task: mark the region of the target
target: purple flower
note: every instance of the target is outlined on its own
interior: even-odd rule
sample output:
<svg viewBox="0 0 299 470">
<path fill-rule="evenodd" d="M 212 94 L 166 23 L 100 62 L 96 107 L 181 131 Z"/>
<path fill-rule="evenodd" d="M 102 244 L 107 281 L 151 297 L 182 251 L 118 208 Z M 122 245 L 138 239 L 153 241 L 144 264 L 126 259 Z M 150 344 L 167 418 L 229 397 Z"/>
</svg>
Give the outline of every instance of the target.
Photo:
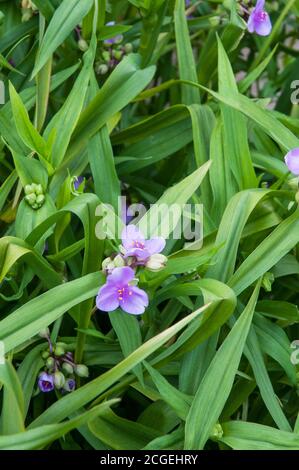
<svg viewBox="0 0 299 470">
<path fill-rule="evenodd" d="M 39 376 L 38 385 L 41 391 L 45 393 L 53 391 L 54 387 L 54 379 L 52 375 L 45 373 L 47 372 L 42 372 Z"/>
<path fill-rule="evenodd" d="M 74 177 L 74 189 L 77 191 L 82 183 L 83 183 L 84 179 L 84 177 L 80 176 L 78 177 Z"/>
<path fill-rule="evenodd" d="M 271 21 L 268 13 L 264 10 L 265 0 L 257 0 L 256 6 L 251 13 L 248 20 L 247 26 L 250 33 L 256 33 L 261 36 L 267 36 L 271 33 L 272 27 Z"/>
<path fill-rule="evenodd" d="M 121 35 L 117 35 L 109 39 L 104 40 L 104 43 L 110 45 L 108 44 L 112 45 L 116 43 L 120 43 L 123 39 L 123 36 Z M 115 26 L 115 22 L 113 21 L 109 21 L 111 22 L 106 23 L 106 26 L 110 27 Z"/>
<path fill-rule="evenodd" d="M 145 309 L 148 305 L 149 301 L 146 292 L 131 284 L 135 276 L 135 271 L 131 268 L 127 266 L 123 267 L 115 268 L 112 273 L 107 278 L 106 284 L 100 288 L 96 301 L 97 308 L 103 311 L 109 312 L 115 310 L 119 307 L 126 312 L 134 315 L 138 315 L 144 313 Z"/>
<path fill-rule="evenodd" d="M 285 162 L 289 170 L 295 175 L 299 175 L 299 148 L 295 148 L 290 151 L 289 151 L 285 157 Z"/>
<path fill-rule="evenodd" d="M 165 245 L 165 238 L 159 237 L 153 238 L 149 240 L 145 240 L 143 235 L 136 226 L 131 224 L 124 228 L 122 235 L 122 244 L 124 248 L 125 254 L 124 252 L 125 258 L 132 256 L 136 257 L 138 261 L 144 262 L 149 259 L 151 255 L 160 253 L 164 249 Z"/>
<path fill-rule="evenodd" d="M 76 383 L 75 379 L 69 378 L 71 379 L 67 379 L 63 387 L 63 388 L 66 392 L 70 392 L 74 391 L 76 387 Z"/>
</svg>

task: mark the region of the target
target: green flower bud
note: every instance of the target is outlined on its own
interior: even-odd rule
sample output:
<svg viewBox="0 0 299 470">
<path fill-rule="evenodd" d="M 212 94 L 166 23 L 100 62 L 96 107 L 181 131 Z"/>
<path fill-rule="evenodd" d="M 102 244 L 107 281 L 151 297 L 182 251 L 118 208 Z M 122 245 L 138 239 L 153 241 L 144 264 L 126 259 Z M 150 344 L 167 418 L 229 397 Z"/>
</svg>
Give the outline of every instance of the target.
<svg viewBox="0 0 299 470">
<path fill-rule="evenodd" d="M 212 440 L 216 440 L 221 439 L 223 435 L 223 431 L 222 427 L 218 422 L 214 427 L 212 432 L 210 436 L 210 437 Z"/>
<path fill-rule="evenodd" d="M 36 193 L 37 190 L 39 185 L 38 185 L 34 183 L 31 184 L 32 192 Z"/>
<path fill-rule="evenodd" d="M 82 52 L 86 52 L 87 51 L 89 46 L 88 47 L 88 43 L 85 40 L 81 38 L 78 42 L 78 47 Z"/>
<path fill-rule="evenodd" d="M 54 349 L 54 354 L 59 357 L 64 355 L 65 353 L 65 349 L 61 346 L 56 344 L 55 348 Z"/>
<path fill-rule="evenodd" d="M 25 194 L 28 195 L 29 195 L 35 191 L 32 190 L 32 186 L 30 185 L 26 185 L 24 189 Z"/>
<path fill-rule="evenodd" d="M 121 50 L 113 50 L 113 55 L 116 60 L 120 61 L 122 57 L 123 53 Z"/>
<path fill-rule="evenodd" d="M 127 43 L 126 45 L 125 43 L 124 50 L 126 54 L 128 54 L 132 52 L 133 50 L 133 45 L 131 43 Z"/>
<path fill-rule="evenodd" d="M 43 195 L 43 189 L 41 184 L 37 184 L 39 185 L 36 185 L 35 190 L 36 195 Z"/>
<path fill-rule="evenodd" d="M 65 377 L 62 372 L 58 371 L 54 373 L 54 383 L 56 388 L 59 389 L 63 388 L 65 384 L 66 380 Z"/>
<path fill-rule="evenodd" d="M 105 62 L 108 62 L 106 63 L 110 62 L 111 58 L 110 52 L 106 51 L 105 50 L 102 54 L 102 56 Z"/>
<path fill-rule="evenodd" d="M 54 365 L 55 365 L 55 361 L 53 357 L 48 357 L 48 359 L 46 361 L 46 367 L 49 369 L 53 369 Z"/>
<path fill-rule="evenodd" d="M 161 254 L 155 254 L 151 256 L 150 257 L 146 263 L 146 267 L 150 270 L 154 272 L 160 271 L 161 269 L 165 268 L 167 261 L 167 257 Z"/>
<path fill-rule="evenodd" d="M 40 206 L 42 206 L 45 201 L 45 196 L 41 194 L 42 195 L 38 195 L 36 199 L 36 203 Z"/>
<path fill-rule="evenodd" d="M 32 208 L 32 209 L 36 210 L 40 208 L 40 206 L 36 203 L 35 203 L 31 206 Z"/>
<path fill-rule="evenodd" d="M 69 375 L 72 375 L 74 371 L 74 369 L 72 365 L 66 362 L 65 362 L 62 364 L 62 368 L 65 373 Z"/>
<path fill-rule="evenodd" d="M 122 256 L 118 254 L 114 259 L 113 262 L 115 267 L 121 267 L 125 266 L 125 262 Z"/>
<path fill-rule="evenodd" d="M 50 331 L 48 327 L 46 327 L 46 328 L 40 331 L 38 335 L 42 338 L 48 338 L 50 334 Z"/>
<path fill-rule="evenodd" d="M 44 360 L 48 359 L 50 355 L 49 351 L 45 350 L 46 351 L 43 351 L 41 355 Z"/>
<path fill-rule="evenodd" d="M 33 206 L 36 202 L 36 195 L 33 193 L 32 193 L 25 196 L 25 200 L 27 201 L 29 205 Z"/>
<path fill-rule="evenodd" d="M 82 364 L 79 364 L 75 366 L 74 370 L 77 376 L 78 375 L 80 377 L 87 377 L 89 376 L 89 372 L 88 367 Z"/>
<path fill-rule="evenodd" d="M 96 73 L 99 75 L 106 75 L 109 69 L 107 65 L 105 64 L 101 64 L 99 65 L 98 65 L 96 69 Z"/>
</svg>

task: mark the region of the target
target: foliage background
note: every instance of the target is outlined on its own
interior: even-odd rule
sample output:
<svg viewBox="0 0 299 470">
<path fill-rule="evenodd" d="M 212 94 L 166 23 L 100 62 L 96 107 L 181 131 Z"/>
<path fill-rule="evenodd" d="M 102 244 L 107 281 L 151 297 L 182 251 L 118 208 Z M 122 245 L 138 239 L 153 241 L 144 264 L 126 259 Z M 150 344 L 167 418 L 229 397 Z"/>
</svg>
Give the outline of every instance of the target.
<svg viewBox="0 0 299 470">
<path fill-rule="evenodd" d="M 291 103 L 291 83 L 298 78 L 298 0 L 266 2 L 273 26 L 272 34 L 264 39 L 248 33 L 237 1 L 194 1 L 186 8 L 184 0 L 96 0 L 68 0 L 34 0 L 38 11 L 22 18 L 20 1 L 1 1 L 0 53 L 1 75 L 6 91 L 6 104 L 0 108 L 0 335 L 7 355 L 5 365 L 0 366 L 1 398 L 0 449 L 269 449 L 299 449 L 297 369 L 290 360 L 290 343 L 298 338 L 298 262 L 299 218 L 296 199 L 298 180 L 289 174 L 282 157 L 298 145 L 298 106 Z M 101 201 L 115 207 L 120 193 L 130 201 L 204 204 L 204 245 L 199 250 L 185 251 L 181 241 L 167 242 L 168 267 L 159 274 L 143 276 L 142 285 L 150 294 L 151 303 L 141 320 L 120 311 L 106 314 L 94 310 L 94 298 L 104 281 L 100 268 L 103 257 L 111 253 L 111 246 L 95 237 L 95 209 Z M 82 380 L 77 390 L 64 397 L 58 394 L 36 394 L 37 375 L 43 366 L 41 355 L 46 343 L 36 334 L 50 324 L 52 341 L 61 340 L 90 368 L 89 380 Z M 106 74 L 100 76 L 104 40 L 119 33 L 134 49 Z M 24 201 L 24 187 L 33 182 L 42 184 L 46 200 L 40 209 L 34 210 Z M 72 176 L 85 176 L 84 191 L 73 193 Z M 104 26 L 110 21 L 117 22 L 114 27 Z"/>
</svg>

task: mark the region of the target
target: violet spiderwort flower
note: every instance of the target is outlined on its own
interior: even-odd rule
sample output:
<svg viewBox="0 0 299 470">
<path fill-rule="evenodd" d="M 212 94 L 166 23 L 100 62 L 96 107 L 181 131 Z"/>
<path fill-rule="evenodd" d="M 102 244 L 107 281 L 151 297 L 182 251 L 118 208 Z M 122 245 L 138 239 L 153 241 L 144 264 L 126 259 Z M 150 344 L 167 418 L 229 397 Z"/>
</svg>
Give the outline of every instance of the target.
<svg viewBox="0 0 299 470">
<path fill-rule="evenodd" d="M 285 157 L 285 162 L 288 168 L 293 174 L 298 176 L 299 174 L 299 148 L 295 148 L 290 151 L 289 151 Z"/>
<path fill-rule="evenodd" d="M 140 231 L 136 226 L 131 224 L 124 228 L 122 235 L 122 244 L 124 248 L 124 254 L 125 258 L 132 256 L 136 257 L 138 261 L 144 262 L 149 259 L 151 255 L 158 254 L 164 249 L 165 245 L 165 239 L 161 237 L 156 237 L 149 240 L 146 240 L 143 235 Z"/>
<path fill-rule="evenodd" d="M 265 4 L 265 0 L 257 0 L 256 6 L 251 13 L 248 20 L 247 26 L 250 33 L 256 33 L 261 36 L 267 36 L 271 33 L 272 27 L 271 21 L 269 15 L 264 9 Z"/>
<path fill-rule="evenodd" d="M 145 309 L 149 304 L 149 300 L 146 292 L 136 286 L 132 285 L 131 284 L 135 277 L 135 273 L 133 269 L 127 266 L 123 267 L 115 268 L 112 273 L 107 278 L 106 284 L 100 288 L 96 301 L 97 307 L 100 310 L 107 312 L 113 311 L 120 307 L 124 311 L 130 314 L 137 315 L 144 313 Z"/>
<path fill-rule="evenodd" d="M 75 191 L 77 191 L 82 183 L 83 183 L 84 179 L 84 177 L 80 176 L 78 177 L 74 177 L 74 187 Z"/>
<path fill-rule="evenodd" d="M 50 392 L 54 390 L 54 379 L 52 375 L 45 373 L 47 372 L 42 372 L 39 376 L 38 385 L 40 390 L 45 393 Z"/>
<path fill-rule="evenodd" d="M 71 379 L 67 379 L 63 387 L 63 388 L 66 392 L 70 392 L 74 391 L 76 387 L 76 383 L 75 379 L 69 378 Z"/>
</svg>

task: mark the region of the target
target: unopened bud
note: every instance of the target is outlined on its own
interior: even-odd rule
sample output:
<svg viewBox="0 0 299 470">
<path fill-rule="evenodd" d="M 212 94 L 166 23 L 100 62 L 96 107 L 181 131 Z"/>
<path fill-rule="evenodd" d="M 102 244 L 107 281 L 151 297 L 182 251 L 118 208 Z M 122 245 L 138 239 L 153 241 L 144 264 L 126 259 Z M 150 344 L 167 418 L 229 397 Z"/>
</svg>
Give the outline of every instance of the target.
<svg viewBox="0 0 299 470">
<path fill-rule="evenodd" d="M 126 45 L 125 43 L 124 50 L 126 54 L 128 54 L 132 52 L 133 50 L 133 45 L 131 43 L 127 43 Z"/>
<path fill-rule="evenodd" d="M 78 47 L 82 52 L 86 52 L 87 51 L 89 46 L 88 47 L 88 43 L 85 40 L 81 38 L 78 42 Z"/>
<path fill-rule="evenodd" d="M 74 379 L 67 379 L 63 387 L 67 392 L 72 392 L 76 387 L 76 383 Z"/>
<path fill-rule="evenodd" d="M 78 375 L 80 377 L 87 377 L 89 376 L 89 372 L 88 367 L 82 364 L 79 364 L 75 366 L 74 370 L 77 376 Z"/>
<path fill-rule="evenodd" d="M 218 422 L 214 427 L 210 437 L 212 440 L 216 440 L 221 439 L 223 435 L 223 431 L 222 427 Z"/>
<path fill-rule="evenodd" d="M 105 62 L 110 62 L 111 58 L 111 56 L 109 52 L 108 51 L 104 51 L 102 54 L 102 56 Z"/>
<path fill-rule="evenodd" d="M 42 338 L 48 339 L 47 338 L 49 337 L 50 333 L 50 331 L 48 327 L 44 329 L 39 332 L 39 336 Z"/>
<path fill-rule="evenodd" d="M 45 350 L 46 351 L 43 351 L 41 355 L 44 360 L 47 360 L 45 359 L 49 358 L 50 354 L 49 351 Z"/>
<path fill-rule="evenodd" d="M 123 53 L 121 50 L 113 50 L 113 55 L 116 60 L 120 61 L 122 57 Z"/>
<path fill-rule="evenodd" d="M 151 256 L 150 257 L 146 263 L 146 267 L 150 270 L 155 272 L 159 271 L 164 268 L 165 268 L 167 261 L 167 257 L 161 254 L 155 254 Z"/>
<path fill-rule="evenodd" d="M 39 185 L 35 185 L 35 191 L 36 195 L 43 195 L 43 189 L 41 184 L 37 184 Z"/>
<path fill-rule="evenodd" d="M 41 195 L 38 195 L 36 199 L 36 203 L 40 206 L 43 205 L 44 201 L 45 203 L 45 196 L 43 194 L 39 194 Z"/>
<path fill-rule="evenodd" d="M 30 185 L 26 185 L 24 189 L 25 194 L 28 195 L 32 193 L 33 193 L 32 186 Z"/>
<path fill-rule="evenodd" d="M 107 65 L 105 64 L 101 64 L 99 65 L 98 65 L 96 69 L 96 73 L 100 75 L 106 75 L 109 69 Z"/>
<path fill-rule="evenodd" d="M 114 259 L 113 262 L 115 267 L 121 267 L 125 266 L 125 262 L 122 256 L 118 254 Z"/>
<path fill-rule="evenodd" d="M 64 385 L 66 380 L 65 381 L 65 376 L 60 372 L 58 371 L 54 373 L 54 383 L 56 388 L 59 389 L 63 388 Z"/>
<path fill-rule="evenodd" d="M 65 361 L 62 365 L 62 368 L 65 373 L 69 375 L 73 374 L 74 370 L 73 366 L 70 364 L 66 362 Z"/>
<path fill-rule="evenodd" d="M 49 369 L 53 369 L 54 365 L 55 365 L 55 361 L 53 357 L 48 357 L 48 359 L 46 361 L 46 367 Z"/>
<path fill-rule="evenodd" d="M 25 200 L 27 201 L 29 205 L 33 206 L 36 202 L 36 197 L 35 193 L 32 193 L 25 196 Z"/>
<path fill-rule="evenodd" d="M 54 354 L 59 357 L 64 355 L 65 354 L 65 350 L 62 346 L 58 345 L 56 345 L 54 349 Z"/>
</svg>

